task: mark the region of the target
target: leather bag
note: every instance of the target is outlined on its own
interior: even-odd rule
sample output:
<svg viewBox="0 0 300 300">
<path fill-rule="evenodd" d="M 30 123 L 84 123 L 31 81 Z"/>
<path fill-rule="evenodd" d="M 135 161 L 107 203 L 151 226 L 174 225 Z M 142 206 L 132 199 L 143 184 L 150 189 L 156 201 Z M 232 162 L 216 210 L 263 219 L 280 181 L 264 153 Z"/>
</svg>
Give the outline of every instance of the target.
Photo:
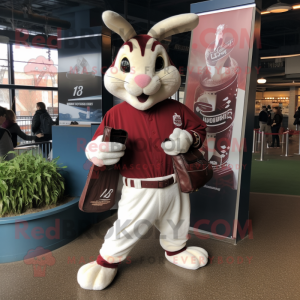
<svg viewBox="0 0 300 300">
<path fill-rule="evenodd" d="M 182 193 L 189 193 L 196 192 L 200 188 L 204 186 L 213 176 L 213 168 L 211 164 L 207 161 L 199 150 L 191 147 L 187 153 L 176 155 L 178 156 L 172 156 L 173 163 L 173 167 Z"/>
<path fill-rule="evenodd" d="M 99 167 L 93 164 L 90 169 L 88 175 L 87 180 L 79 201 L 79 209 L 84 212 L 91 213 L 97 213 L 106 211 L 110 209 L 114 206 L 115 202 L 115 198 L 119 179 L 119 170 L 114 166 L 116 165 Z M 128 136 L 127 131 L 119 129 L 114 129 L 110 127 L 106 126 L 103 133 L 103 142 L 115 142 L 125 144 Z"/>
</svg>

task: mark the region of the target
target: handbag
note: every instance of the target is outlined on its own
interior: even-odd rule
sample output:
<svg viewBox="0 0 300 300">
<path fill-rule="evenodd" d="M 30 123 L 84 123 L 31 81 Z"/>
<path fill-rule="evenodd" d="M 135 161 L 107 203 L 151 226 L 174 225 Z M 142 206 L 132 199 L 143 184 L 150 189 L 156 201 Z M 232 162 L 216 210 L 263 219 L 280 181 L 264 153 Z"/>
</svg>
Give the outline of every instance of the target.
<svg viewBox="0 0 300 300">
<path fill-rule="evenodd" d="M 198 189 L 204 186 L 213 176 L 213 168 L 211 164 L 206 160 L 201 152 L 197 149 L 191 147 L 187 153 L 176 155 L 178 156 L 172 156 L 173 166 L 180 188 L 182 193 L 190 193 L 198 191 Z"/>
<path fill-rule="evenodd" d="M 91 213 L 97 213 L 106 211 L 112 208 L 115 204 L 115 199 L 119 178 L 119 170 L 114 166 L 116 165 L 99 167 L 93 164 L 90 169 L 88 175 L 87 180 L 79 201 L 79 209 L 84 212 Z M 128 135 L 125 130 L 118 129 L 114 129 L 110 127 L 106 126 L 103 132 L 103 142 L 115 142 L 125 144 L 127 140 Z"/>
</svg>

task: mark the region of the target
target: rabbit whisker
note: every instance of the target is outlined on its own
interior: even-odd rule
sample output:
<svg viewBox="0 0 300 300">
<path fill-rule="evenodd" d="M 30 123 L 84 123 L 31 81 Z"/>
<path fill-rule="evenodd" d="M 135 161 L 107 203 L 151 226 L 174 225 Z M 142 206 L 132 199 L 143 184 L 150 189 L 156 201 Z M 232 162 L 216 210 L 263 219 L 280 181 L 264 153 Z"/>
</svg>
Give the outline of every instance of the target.
<svg viewBox="0 0 300 300">
<path fill-rule="evenodd" d="M 166 76 L 172 74 L 170 73 L 177 71 L 177 70 L 178 69 L 172 71 L 172 72 L 168 73 L 162 77 L 158 79 L 158 81 L 165 77 Z"/>
<path fill-rule="evenodd" d="M 108 77 L 116 79 L 121 81 L 122 82 L 128 83 L 128 82 L 118 78 L 112 76 L 106 75 Z"/>
</svg>

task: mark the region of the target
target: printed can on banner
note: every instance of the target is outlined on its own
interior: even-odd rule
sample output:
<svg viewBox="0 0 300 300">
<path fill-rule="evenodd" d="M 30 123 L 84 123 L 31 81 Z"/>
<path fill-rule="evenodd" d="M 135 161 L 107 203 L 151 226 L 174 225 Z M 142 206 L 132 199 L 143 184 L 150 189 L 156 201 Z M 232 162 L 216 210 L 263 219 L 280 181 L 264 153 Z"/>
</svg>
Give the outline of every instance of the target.
<svg viewBox="0 0 300 300">
<path fill-rule="evenodd" d="M 231 145 L 232 135 L 232 128 L 235 116 L 238 87 L 238 73 L 237 75 L 238 63 L 230 56 L 234 43 L 234 39 L 225 42 L 223 32 L 225 25 L 223 24 L 217 27 L 216 36 L 216 40 L 210 44 L 205 53 L 206 64 L 206 68 L 201 77 L 198 88 L 196 90 L 195 97 L 194 112 L 200 116 L 207 123 L 207 138 L 200 150 L 208 161 L 214 166 L 218 166 L 223 168 L 223 172 L 216 172 L 216 176 L 220 175 L 229 177 L 230 185 L 233 189 L 233 171 L 226 167 L 226 163 L 228 162 Z"/>
</svg>

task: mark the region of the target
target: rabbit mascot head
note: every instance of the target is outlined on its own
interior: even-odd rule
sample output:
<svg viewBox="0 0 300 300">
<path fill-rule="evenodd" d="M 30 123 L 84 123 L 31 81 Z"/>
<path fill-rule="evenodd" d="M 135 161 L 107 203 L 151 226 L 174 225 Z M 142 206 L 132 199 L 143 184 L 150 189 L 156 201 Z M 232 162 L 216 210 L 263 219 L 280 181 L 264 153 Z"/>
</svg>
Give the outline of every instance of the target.
<svg viewBox="0 0 300 300">
<path fill-rule="evenodd" d="M 126 101 L 138 110 L 146 110 L 158 103 L 174 95 L 181 85 L 181 79 L 179 71 L 172 63 L 165 49 L 159 41 L 174 34 L 190 31 L 198 25 L 199 20 L 197 15 L 193 14 L 185 14 L 172 17 L 158 23 L 146 34 L 137 35 L 132 26 L 123 18 L 117 13 L 110 11 L 103 12 L 103 19 L 106 26 L 116 33 L 120 35 L 124 42 L 113 63 L 106 73 L 104 79 L 105 87 L 110 93 L 119 98 Z"/>
</svg>

